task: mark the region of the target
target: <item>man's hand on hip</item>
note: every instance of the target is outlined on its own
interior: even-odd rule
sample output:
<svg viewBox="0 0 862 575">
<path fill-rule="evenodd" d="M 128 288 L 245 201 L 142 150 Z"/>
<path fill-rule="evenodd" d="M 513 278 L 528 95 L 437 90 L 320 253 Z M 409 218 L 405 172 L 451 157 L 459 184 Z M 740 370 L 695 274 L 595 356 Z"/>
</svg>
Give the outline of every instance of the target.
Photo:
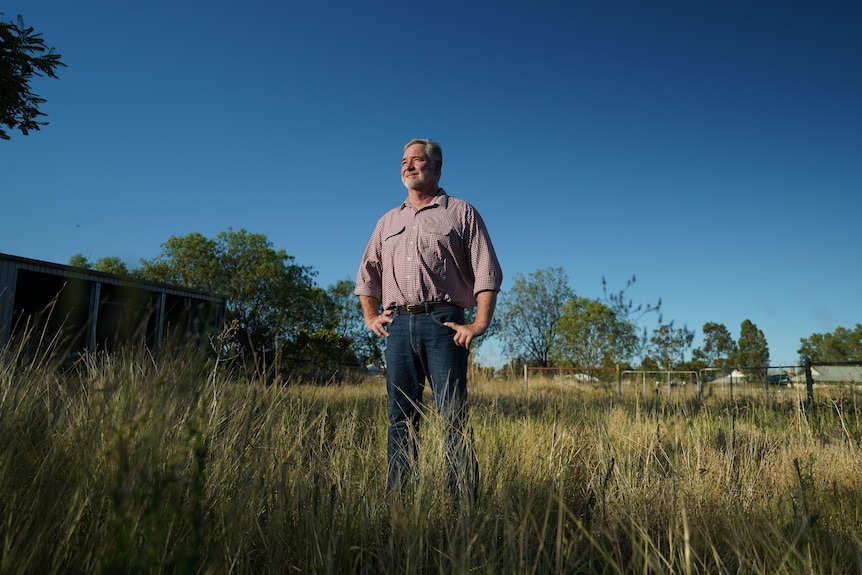
<svg viewBox="0 0 862 575">
<path fill-rule="evenodd" d="M 455 332 L 453 339 L 456 344 L 457 345 L 469 350 L 472 340 L 484 334 L 487 329 L 486 325 L 474 323 L 464 325 L 453 322 L 445 322 L 444 325 L 454 330 Z"/>
</svg>

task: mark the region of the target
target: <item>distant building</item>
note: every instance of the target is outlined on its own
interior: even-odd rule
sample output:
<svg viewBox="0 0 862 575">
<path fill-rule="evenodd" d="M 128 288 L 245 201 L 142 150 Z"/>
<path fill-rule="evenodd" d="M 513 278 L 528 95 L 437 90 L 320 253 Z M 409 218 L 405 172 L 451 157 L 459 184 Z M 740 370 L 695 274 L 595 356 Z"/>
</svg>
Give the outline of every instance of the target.
<svg viewBox="0 0 862 575">
<path fill-rule="evenodd" d="M 206 334 L 221 330 L 225 319 L 226 297 L 201 291 L 9 255 L 0 253 L 0 349 L 12 339 L 31 339 L 44 332 L 46 339 L 56 341 L 58 350 L 69 354 L 99 350 L 112 351 L 126 343 L 143 344 L 155 351 L 168 335 L 203 344 Z"/>
<path fill-rule="evenodd" d="M 831 384 L 842 383 L 857 384 L 862 383 L 862 365 L 822 365 L 814 364 L 811 368 L 812 379 L 814 384 Z M 770 385 L 806 385 L 806 379 L 804 366 L 797 366 L 792 368 L 769 368 L 767 372 L 767 380 Z M 733 369 L 731 373 L 718 377 L 708 382 L 714 384 L 745 383 L 747 379 L 747 373 L 738 369 Z"/>
<path fill-rule="evenodd" d="M 850 383 L 857 384 L 862 383 L 862 366 L 858 365 L 818 365 L 814 364 L 811 369 L 812 377 L 815 383 Z"/>
</svg>

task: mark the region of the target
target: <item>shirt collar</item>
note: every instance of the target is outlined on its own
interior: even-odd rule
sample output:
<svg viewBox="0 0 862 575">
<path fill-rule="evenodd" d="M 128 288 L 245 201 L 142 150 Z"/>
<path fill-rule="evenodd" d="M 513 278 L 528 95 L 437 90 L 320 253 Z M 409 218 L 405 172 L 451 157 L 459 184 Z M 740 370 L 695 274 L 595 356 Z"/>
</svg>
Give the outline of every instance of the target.
<svg viewBox="0 0 862 575">
<path fill-rule="evenodd" d="M 434 198 L 431 203 L 422 208 L 423 210 L 433 208 L 438 206 L 444 208 L 444 209 L 448 207 L 448 201 L 449 197 L 443 188 L 439 188 L 437 194 Z M 405 208 L 410 207 L 409 198 L 405 199 L 401 206 L 401 210 Z"/>
</svg>

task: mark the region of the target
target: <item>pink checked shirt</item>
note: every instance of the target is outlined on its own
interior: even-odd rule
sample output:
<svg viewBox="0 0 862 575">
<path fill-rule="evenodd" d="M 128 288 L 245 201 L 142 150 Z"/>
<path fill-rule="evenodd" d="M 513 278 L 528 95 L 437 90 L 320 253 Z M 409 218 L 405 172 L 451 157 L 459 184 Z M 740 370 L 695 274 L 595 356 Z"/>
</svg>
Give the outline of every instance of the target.
<svg viewBox="0 0 862 575">
<path fill-rule="evenodd" d="M 476 293 L 488 290 L 499 291 L 502 280 L 502 271 L 486 227 L 479 213 L 468 202 L 448 196 L 442 189 L 432 203 L 417 211 L 406 201 L 382 216 L 377 223 L 363 256 L 357 276 L 355 295 L 379 298 L 385 309 L 429 301 L 449 301 L 463 308 L 473 308 L 476 304 Z"/>
</svg>

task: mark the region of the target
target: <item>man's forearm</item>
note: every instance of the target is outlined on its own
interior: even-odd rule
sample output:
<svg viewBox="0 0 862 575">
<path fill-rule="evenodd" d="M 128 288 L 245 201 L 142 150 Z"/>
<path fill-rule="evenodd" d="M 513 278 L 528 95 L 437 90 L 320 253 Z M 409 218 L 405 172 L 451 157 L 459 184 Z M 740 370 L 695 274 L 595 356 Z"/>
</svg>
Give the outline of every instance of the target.
<svg viewBox="0 0 862 575">
<path fill-rule="evenodd" d="M 494 314 L 497 296 L 497 291 L 487 290 L 477 293 L 477 308 L 473 323 L 482 327 L 482 334 L 486 331 L 490 325 Z"/>
<path fill-rule="evenodd" d="M 370 296 L 366 296 L 360 295 L 359 298 L 363 316 L 366 323 L 367 324 L 379 315 L 379 301 L 377 298 Z"/>
</svg>

